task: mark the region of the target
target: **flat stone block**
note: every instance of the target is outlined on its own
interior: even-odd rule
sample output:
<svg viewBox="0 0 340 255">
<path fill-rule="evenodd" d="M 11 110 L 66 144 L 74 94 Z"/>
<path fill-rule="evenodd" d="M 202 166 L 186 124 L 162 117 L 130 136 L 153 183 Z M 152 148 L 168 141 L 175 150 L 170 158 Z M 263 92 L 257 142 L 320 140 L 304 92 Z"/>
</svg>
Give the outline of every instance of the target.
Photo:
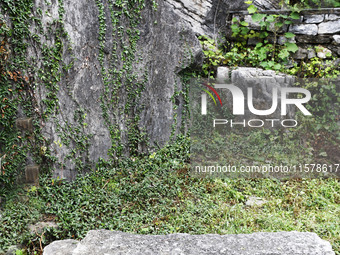
<svg viewBox="0 0 340 255">
<path fill-rule="evenodd" d="M 33 132 L 33 122 L 32 124 L 33 118 L 20 118 L 16 120 L 16 125 L 18 129 L 27 131 L 32 132 Z"/>
<path fill-rule="evenodd" d="M 110 255 L 163 255 L 167 254 L 176 255 L 210 255 L 214 254 L 219 255 L 286 255 L 335 255 L 329 242 L 321 239 L 315 233 L 305 232 L 285 232 L 265 233 L 261 232 L 250 234 L 241 234 L 219 235 L 215 234 L 197 235 L 181 234 L 159 235 L 140 235 L 114 231 L 104 230 L 93 230 L 88 232 L 87 236 L 80 242 L 70 240 L 60 241 L 56 241 L 45 247 L 43 255 L 97 255 L 101 254 Z"/>
<path fill-rule="evenodd" d="M 296 35 L 296 40 L 300 43 L 317 44 L 327 44 L 331 42 L 331 37 L 329 36 L 320 36 L 302 35 L 298 35 L 297 37 Z"/>
<path fill-rule="evenodd" d="M 340 20 L 336 20 L 334 21 L 324 22 L 319 24 L 318 27 L 318 34 L 333 34 L 339 32 L 340 32 Z"/>
<path fill-rule="evenodd" d="M 38 185 L 36 184 L 39 184 L 39 173 L 40 167 L 37 165 L 30 165 L 26 167 L 25 171 L 26 183 Z"/>
<path fill-rule="evenodd" d="M 217 70 L 216 82 L 219 83 L 226 83 L 229 79 L 229 73 L 230 71 L 228 67 L 218 67 Z"/>
<path fill-rule="evenodd" d="M 326 21 L 331 20 L 335 20 L 340 19 L 340 15 L 332 14 L 327 14 L 326 16 L 325 14 L 325 19 Z"/>
<path fill-rule="evenodd" d="M 291 38 L 287 38 L 284 36 L 279 36 L 277 42 L 278 44 L 283 45 L 287 42 L 292 43 L 296 43 L 296 41 L 295 37 Z"/>
<path fill-rule="evenodd" d="M 291 25 L 289 29 L 289 31 L 296 34 L 311 35 L 317 35 L 318 33 L 318 26 L 315 24 L 299 24 L 295 25 Z"/>
<path fill-rule="evenodd" d="M 304 22 L 308 24 L 311 24 L 320 23 L 324 21 L 325 15 L 323 14 L 319 15 L 306 15 L 304 18 Z"/>
</svg>

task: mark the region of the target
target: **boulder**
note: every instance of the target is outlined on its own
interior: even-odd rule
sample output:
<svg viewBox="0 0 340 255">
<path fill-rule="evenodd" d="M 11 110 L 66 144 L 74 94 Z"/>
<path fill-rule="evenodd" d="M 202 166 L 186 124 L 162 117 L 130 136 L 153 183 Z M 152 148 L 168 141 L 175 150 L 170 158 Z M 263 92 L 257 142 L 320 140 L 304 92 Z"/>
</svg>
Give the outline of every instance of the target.
<svg viewBox="0 0 340 255">
<path fill-rule="evenodd" d="M 45 247 L 43 255 L 97 255 L 101 254 L 110 255 L 122 255 L 126 254 L 133 255 L 163 255 L 167 254 L 204 255 L 220 254 L 237 255 L 290 255 L 294 254 L 305 255 L 335 255 L 329 242 L 321 239 L 315 233 L 303 232 L 278 232 L 274 233 L 266 232 L 262 232 L 250 234 L 241 234 L 219 235 L 215 234 L 199 235 L 180 234 L 158 235 L 141 235 L 105 230 L 91 230 L 82 241 L 65 240 L 63 241 L 56 241 Z"/>
</svg>

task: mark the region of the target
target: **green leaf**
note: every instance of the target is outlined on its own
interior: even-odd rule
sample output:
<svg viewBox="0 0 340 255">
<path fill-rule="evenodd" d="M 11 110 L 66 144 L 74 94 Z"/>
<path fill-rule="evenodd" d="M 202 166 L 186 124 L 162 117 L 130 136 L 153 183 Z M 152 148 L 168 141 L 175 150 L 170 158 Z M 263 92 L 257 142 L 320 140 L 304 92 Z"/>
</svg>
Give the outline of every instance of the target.
<svg viewBox="0 0 340 255">
<path fill-rule="evenodd" d="M 275 16 L 271 15 L 268 15 L 266 21 L 269 22 L 275 22 Z"/>
<path fill-rule="evenodd" d="M 260 33 L 260 38 L 264 38 L 268 37 L 269 33 L 268 35 L 268 32 L 264 31 Z"/>
<path fill-rule="evenodd" d="M 281 64 L 277 63 L 273 66 L 274 70 L 280 70 L 282 66 Z"/>
<path fill-rule="evenodd" d="M 268 65 L 269 67 L 273 67 L 275 63 L 274 61 L 268 61 Z"/>
<path fill-rule="evenodd" d="M 298 51 L 299 48 L 298 47 L 295 43 L 291 43 L 287 42 L 285 44 L 287 51 L 289 51 L 295 53 L 297 51 Z"/>
<path fill-rule="evenodd" d="M 289 17 L 296 20 L 300 19 L 300 14 L 299 14 L 296 12 L 292 12 Z"/>
<path fill-rule="evenodd" d="M 241 33 L 242 35 L 246 35 L 249 31 L 250 30 L 246 27 L 241 27 Z"/>
<path fill-rule="evenodd" d="M 261 66 L 266 69 L 268 67 L 268 63 L 266 60 L 265 62 L 261 62 L 260 65 Z"/>
<path fill-rule="evenodd" d="M 267 24 L 268 23 L 264 21 L 260 21 L 259 25 L 262 27 L 266 26 Z"/>
<path fill-rule="evenodd" d="M 239 23 L 243 26 L 249 26 L 249 23 L 245 22 L 246 21 L 242 21 Z"/>
<path fill-rule="evenodd" d="M 231 28 L 233 32 L 233 35 L 231 36 L 236 36 L 240 31 L 240 29 L 238 25 L 237 24 L 233 24 L 232 26 L 231 24 Z"/>
<path fill-rule="evenodd" d="M 249 5 L 253 3 L 253 1 L 245 1 L 244 3 L 248 4 Z"/>
<path fill-rule="evenodd" d="M 283 25 L 283 23 L 281 22 L 276 22 L 275 25 L 275 27 L 281 28 Z"/>
<path fill-rule="evenodd" d="M 261 21 L 265 16 L 266 18 L 266 14 L 262 14 L 256 13 L 252 15 L 252 19 L 254 22 L 258 22 Z"/>
<path fill-rule="evenodd" d="M 283 49 L 283 51 L 282 49 L 278 55 L 279 58 L 284 59 L 288 57 L 289 57 L 289 53 L 287 49 Z"/>
<path fill-rule="evenodd" d="M 257 7 L 253 6 L 255 5 L 250 5 L 247 9 L 249 13 L 249 14 L 253 14 L 253 13 L 257 12 Z"/>
<path fill-rule="evenodd" d="M 291 38 L 295 37 L 295 34 L 294 34 L 290 32 L 286 32 L 285 35 L 286 38 Z"/>
</svg>

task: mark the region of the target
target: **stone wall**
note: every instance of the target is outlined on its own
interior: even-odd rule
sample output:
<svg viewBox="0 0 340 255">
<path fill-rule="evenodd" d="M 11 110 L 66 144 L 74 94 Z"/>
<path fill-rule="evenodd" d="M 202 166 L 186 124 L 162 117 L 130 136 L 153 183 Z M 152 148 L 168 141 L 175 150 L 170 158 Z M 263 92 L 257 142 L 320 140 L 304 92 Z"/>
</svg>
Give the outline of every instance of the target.
<svg viewBox="0 0 340 255">
<path fill-rule="evenodd" d="M 335 9 L 325 9 L 306 11 L 302 11 L 300 20 L 292 20 L 294 24 L 285 25 L 278 31 L 276 43 L 282 45 L 287 41 L 296 43 L 299 47 L 299 51 L 295 53 L 294 58 L 301 60 L 302 59 L 310 59 L 316 56 L 323 59 L 340 56 L 340 8 Z M 232 18 L 236 18 L 248 22 L 249 28 L 255 31 L 260 31 L 261 29 L 258 23 L 253 22 L 251 16 L 246 12 L 242 12 L 233 11 L 229 18 L 229 24 L 232 24 Z M 269 11 L 260 11 L 260 13 L 266 13 L 270 14 L 277 13 L 287 14 L 285 11 L 275 10 Z M 247 43 L 250 45 L 255 45 L 261 40 L 258 38 L 250 38 Z M 293 39 L 287 39 L 284 35 L 285 32 L 290 32 L 296 35 Z M 273 43 L 274 41 L 274 35 L 272 32 L 269 37 L 269 41 Z M 230 29 L 229 31 L 228 36 L 230 40 L 236 40 L 231 36 Z"/>
</svg>

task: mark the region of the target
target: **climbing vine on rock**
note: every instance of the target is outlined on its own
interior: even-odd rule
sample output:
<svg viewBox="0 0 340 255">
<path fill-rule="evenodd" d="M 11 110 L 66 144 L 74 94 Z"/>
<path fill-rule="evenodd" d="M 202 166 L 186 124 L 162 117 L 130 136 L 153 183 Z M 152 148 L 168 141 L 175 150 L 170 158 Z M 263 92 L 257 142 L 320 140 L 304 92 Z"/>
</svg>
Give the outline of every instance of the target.
<svg viewBox="0 0 340 255">
<path fill-rule="evenodd" d="M 44 14 L 42 9 L 34 4 L 32 0 L 10 1 L 0 1 L 1 38 L 3 38 L 1 45 L 1 86 L 0 97 L 2 114 L 0 120 L 1 167 L 0 182 L 1 193 L 5 193 L 11 186 L 15 185 L 25 168 L 27 162 L 33 162 L 40 165 L 43 171 L 50 169 L 52 161 L 56 161 L 51 155 L 48 147 L 48 143 L 41 133 L 42 127 L 49 119 L 55 115 L 58 109 L 58 99 L 57 95 L 62 74 L 62 67 L 63 41 L 66 35 L 63 25 L 63 4 L 61 0 L 58 1 L 58 18 L 54 19 L 43 27 L 42 22 L 43 15 L 50 15 L 47 10 Z M 16 130 L 16 120 L 21 117 L 33 118 L 33 130 Z M 44 97 L 40 102 L 36 93 L 45 93 Z M 51 6 L 52 3 L 45 2 L 46 6 Z"/>
<path fill-rule="evenodd" d="M 104 92 L 101 97 L 101 106 L 105 122 L 110 132 L 112 147 L 109 154 L 115 159 L 125 154 L 138 155 L 138 145 L 142 142 L 147 142 L 145 132 L 138 127 L 139 115 L 142 109 L 139 105 L 139 100 L 148 76 L 146 71 L 134 70 L 134 64 L 136 61 L 136 48 L 140 33 L 137 27 L 141 17 L 141 12 L 145 6 L 144 1 L 107 1 L 108 7 L 109 8 L 105 9 L 103 0 L 96 0 L 99 13 L 99 38 L 100 43 L 99 58 L 104 87 Z M 109 56 L 104 52 L 105 44 L 107 37 L 110 37 L 113 43 Z M 106 30 L 109 23 L 112 28 L 112 34 L 108 35 Z M 122 140 L 129 140 L 127 145 L 122 144 Z M 119 123 L 125 123 L 124 127 L 120 126 Z M 156 8 L 156 3 L 153 1 L 153 7 Z M 143 76 L 137 75 L 144 72 Z M 128 150 L 124 150 L 127 146 Z"/>
</svg>

